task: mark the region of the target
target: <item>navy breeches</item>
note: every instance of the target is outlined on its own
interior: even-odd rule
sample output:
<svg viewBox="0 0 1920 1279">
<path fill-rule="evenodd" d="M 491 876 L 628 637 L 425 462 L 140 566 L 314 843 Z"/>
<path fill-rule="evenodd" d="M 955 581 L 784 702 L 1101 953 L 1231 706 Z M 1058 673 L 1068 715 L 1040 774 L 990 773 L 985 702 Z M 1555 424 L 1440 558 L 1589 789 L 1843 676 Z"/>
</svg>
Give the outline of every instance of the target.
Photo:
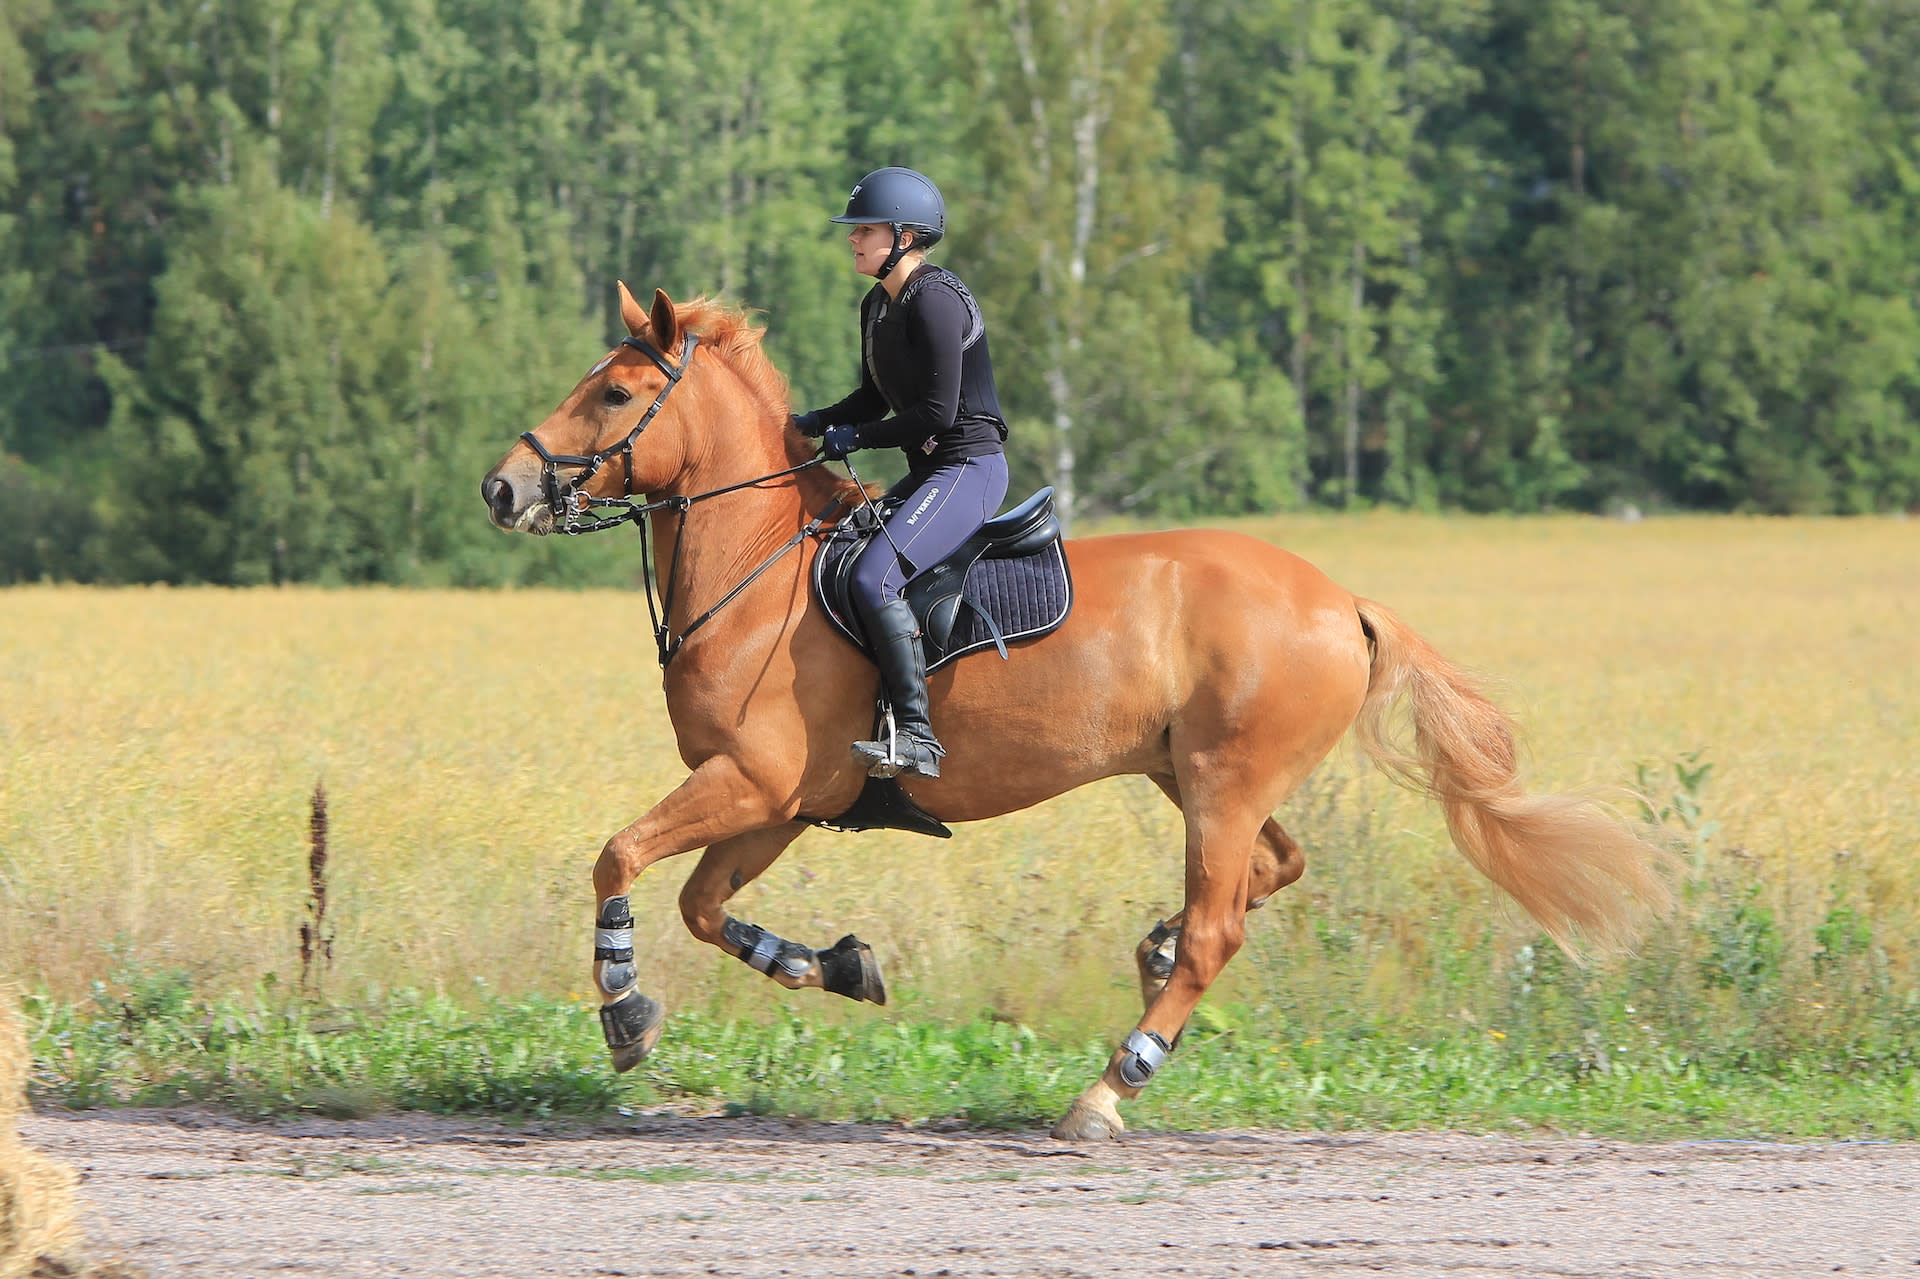
<svg viewBox="0 0 1920 1279">
<path fill-rule="evenodd" d="M 859 606 L 868 617 L 887 603 L 900 597 L 910 579 L 940 562 L 998 512 L 1008 485 L 1008 469 L 1003 452 L 966 458 L 918 477 L 910 475 L 890 488 L 887 500 L 904 499 L 885 524 L 889 534 L 870 540 L 854 568 L 851 583 Z"/>
</svg>

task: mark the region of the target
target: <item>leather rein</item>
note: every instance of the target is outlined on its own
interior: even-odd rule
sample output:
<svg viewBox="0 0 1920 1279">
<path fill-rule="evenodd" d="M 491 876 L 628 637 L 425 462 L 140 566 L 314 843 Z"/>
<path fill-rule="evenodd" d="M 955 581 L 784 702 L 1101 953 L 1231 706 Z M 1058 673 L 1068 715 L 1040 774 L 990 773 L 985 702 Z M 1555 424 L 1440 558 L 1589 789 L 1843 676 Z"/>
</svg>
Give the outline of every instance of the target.
<svg viewBox="0 0 1920 1279">
<path fill-rule="evenodd" d="M 721 599 L 689 623 L 677 636 L 670 632 L 670 616 L 679 574 L 688 510 L 698 502 L 789 476 L 825 463 L 824 456 L 762 476 L 691 495 L 673 496 L 646 503 L 632 498 L 634 446 L 687 371 L 699 337 L 690 331 L 684 338 L 677 366 L 651 344 L 630 335 L 621 344 L 643 352 L 668 380 L 631 431 L 620 442 L 589 455 L 552 454 L 531 430 L 520 435 L 542 460 L 542 488 L 556 523 L 552 531 L 571 536 L 636 523 L 641 534 L 643 581 L 660 664 L 663 671 L 688 638 L 745 591 L 748 586 L 803 541 L 818 534 L 843 502 L 836 497 L 785 543 L 764 559 Z M 668 510 L 679 514 L 674 553 L 663 590 L 658 592 L 650 539 L 651 516 Z M 620 456 L 626 473 L 622 496 L 601 498 L 585 493 L 582 489 L 610 459 Z M 562 467 L 580 468 L 563 480 L 559 472 Z"/>
</svg>

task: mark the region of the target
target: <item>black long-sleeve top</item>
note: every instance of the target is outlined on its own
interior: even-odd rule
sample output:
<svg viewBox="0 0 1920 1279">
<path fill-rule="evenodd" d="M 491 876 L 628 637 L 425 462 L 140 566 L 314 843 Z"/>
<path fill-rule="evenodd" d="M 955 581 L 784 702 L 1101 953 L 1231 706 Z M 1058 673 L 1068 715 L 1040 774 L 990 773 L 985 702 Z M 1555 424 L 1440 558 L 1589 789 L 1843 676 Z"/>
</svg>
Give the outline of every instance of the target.
<svg viewBox="0 0 1920 1279">
<path fill-rule="evenodd" d="M 961 459 L 1001 451 L 1006 429 L 996 392 L 984 324 L 977 305 L 957 277 L 939 266 L 924 263 L 911 275 L 895 300 L 878 283 L 861 302 L 862 380 L 853 394 L 813 414 L 822 424 L 854 424 L 860 447 L 900 447 L 907 453 L 911 469 L 920 471 Z"/>
</svg>

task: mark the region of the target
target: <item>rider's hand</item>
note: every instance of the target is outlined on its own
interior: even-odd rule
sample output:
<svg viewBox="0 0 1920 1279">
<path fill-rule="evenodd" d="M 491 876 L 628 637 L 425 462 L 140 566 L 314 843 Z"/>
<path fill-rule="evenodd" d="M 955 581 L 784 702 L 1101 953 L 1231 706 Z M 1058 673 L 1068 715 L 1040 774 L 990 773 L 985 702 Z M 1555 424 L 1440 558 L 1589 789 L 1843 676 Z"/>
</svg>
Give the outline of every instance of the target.
<svg viewBox="0 0 1920 1279">
<path fill-rule="evenodd" d="M 856 438 L 857 434 L 855 426 L 846 424 L 827 427 L 823 434 L 823 455 L 830 460 L 840 460 L 861 447 Z"/>
<path fill-rule="evenodd" d="M 827 428 L 827 423 L 816 411 L 790 415 L 789 424 L 800 433 L 810 438 L 819 438 Z"/>
</svg>

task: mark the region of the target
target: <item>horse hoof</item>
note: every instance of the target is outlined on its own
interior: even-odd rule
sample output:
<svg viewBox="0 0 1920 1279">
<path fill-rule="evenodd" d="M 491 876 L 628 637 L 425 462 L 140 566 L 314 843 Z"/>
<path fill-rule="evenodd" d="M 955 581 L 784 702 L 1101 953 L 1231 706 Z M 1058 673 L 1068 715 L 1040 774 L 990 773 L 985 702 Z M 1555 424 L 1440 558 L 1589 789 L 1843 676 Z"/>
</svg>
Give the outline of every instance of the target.
<svg viewBox="0 0 1920 1279">
<path fill-rule="evenodd" d="M 600 1015 L 615 1073 L 626 1073 L 638 1065 L 649 1055 L 659 1039 L 664 1027 L 665 1013 L 660 1004 L 633 989 L 618 1000 L 601 1008 Z"/>
<path fill-rule="evenodd" d="M 1116 1139 L 1125 1131 L 1125 1127 L 1116 1114 L 1107 1114 L 1077 1101 L 1051 1131 L 1053 1139 L 1065 1141 L 1086 1142 Z"/>
<path fill-rule="evenodd" d="M 877 961 L 870 946 L 849 934 L 832 947 L 819 953 L 823 988 L 828 991 L 856 1000 L 886 1005 L 887 994 Z"/>
<path fill-rule="evenodd" d="M 664 1028 L 664 1017 L 646 1031 L 640 1041 L 623 1046 L 610 1048 L 612 1065 L 615 1073 L 625 1073 L 635 1068 L 650 1054 L 657 1043 Z"/>
<path fill-rule="evenodd" d="M 862 988 L 860 998 L 881 1006 L 887 1004 L 887 991 L 875 956 L 870 947 L 861 944 L 858 953 L 860 963 Z"/>
</svg>

